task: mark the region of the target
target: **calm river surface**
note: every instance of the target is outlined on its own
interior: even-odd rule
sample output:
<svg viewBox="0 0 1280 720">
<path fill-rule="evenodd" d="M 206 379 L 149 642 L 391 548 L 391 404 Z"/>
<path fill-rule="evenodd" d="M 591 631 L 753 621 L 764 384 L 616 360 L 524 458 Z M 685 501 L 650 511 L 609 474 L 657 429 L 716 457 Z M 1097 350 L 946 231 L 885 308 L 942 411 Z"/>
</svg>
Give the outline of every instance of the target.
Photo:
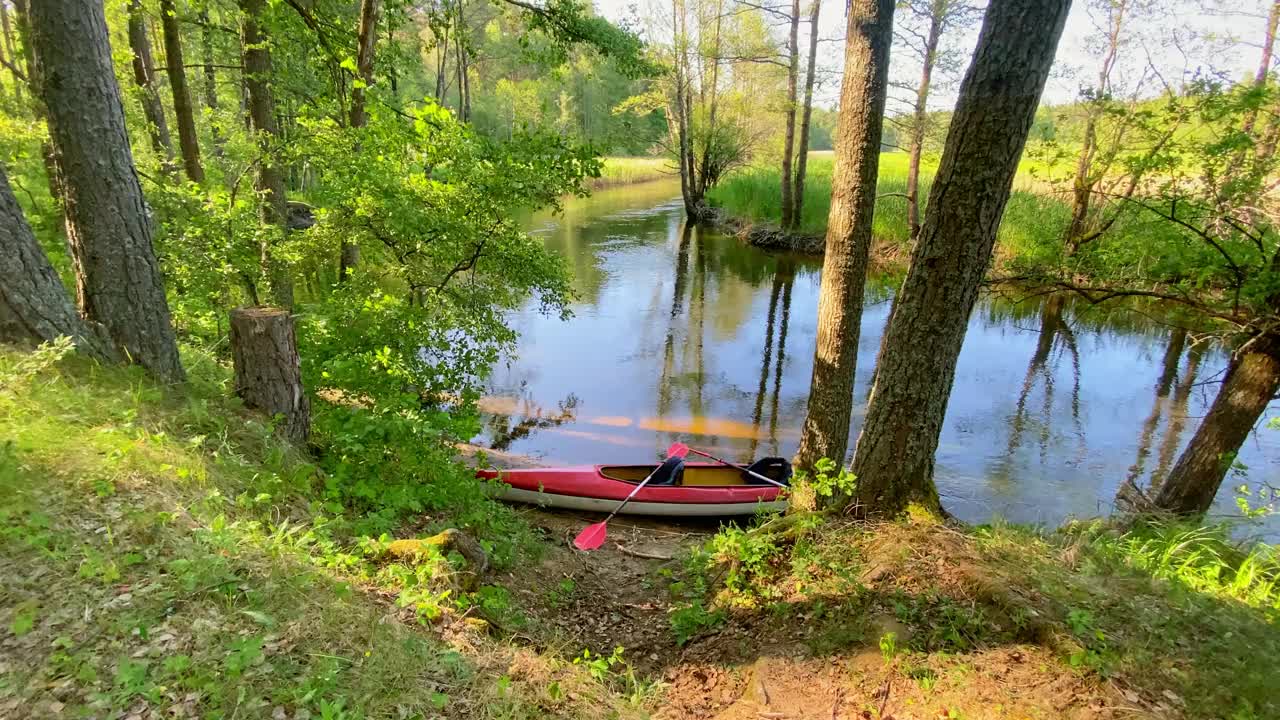
<svg viewBox="0 0 1280 720">
<path fill-rule="evenodd" d="M 567 323 L 528 307 L 513 320 L 522 335 L 517 356 L 496 368 L 482 406 L 487 424 L 480 443 L 557 464 L 651 461 L 676 438 L 734 460 L 794 453 L 805 411 L 815 339 L 820 260 L 767 253 L 705 229 L 685 227 L 676 184 L 662 182 L 605 191 L 585 200 L 570 200 L 561 216 L 535 216 L 529 228 L 570 261 L 578 297 Z M 1064 298 L 1046 299 L 1011 290 L 983 297 L 972 314 L 937 456 L 937 482 L 947 508 L 973 523 L 999 516 L 1019 522 L 1058 523 L 1068 517 L 1108 513 L 1118 485 L 1132 473 L 1144 489 L 1153 474 L 1169 467 L 1206 409 L 1226 358 L 1219 352 L 1190 348 L 1181 336 L 1129 312 L 1101 315 Z M 896 283 L 889 277 L 871 279 L 858 353 L 851 449 L 865 409 L 876 354 Z M 1280 431 L 1261 429 L 1249 440 L 1240 457 L 1253 479 L 1274 479 L 1280 464 Z M 1224 515 L 1236 512 L 1230 477 L 1215 508 Z"/>
</svg>

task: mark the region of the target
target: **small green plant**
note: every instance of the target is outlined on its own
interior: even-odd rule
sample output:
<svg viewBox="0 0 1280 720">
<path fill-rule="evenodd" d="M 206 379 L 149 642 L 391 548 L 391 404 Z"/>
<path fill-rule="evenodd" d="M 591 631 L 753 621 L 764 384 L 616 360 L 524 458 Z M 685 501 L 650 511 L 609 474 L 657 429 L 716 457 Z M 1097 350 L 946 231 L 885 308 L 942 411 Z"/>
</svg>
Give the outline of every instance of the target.
<svg viewBox="0 0 1280 720">
<path fill-rule="evenodd" d="M 553 586 L 548 594 L 548 603 L 552 608 L 559 609 L 568 605 L 571 601 L 576 588 L 576 582 L 571 578 L 564 578 Z"/>
<path fill-rule="evenodd" d="M 897 644 L 897 636 L 895 632 L 886 632 L 879 639 L 879 646 L 882 656 L 886 663 L 893 661 L 896 656 L 898 651 Z"/>
<path fill-rule="evenodd" d="M 670 613 L 669 620 L 678 644 L 683 645 L 693 638 L 702 633 L 717 627 L 724 622 L 725 618 L 724 612 L 720 610 L 711 611 L 706 608 L 701 600 L 682 604 Z"/>
</svg>

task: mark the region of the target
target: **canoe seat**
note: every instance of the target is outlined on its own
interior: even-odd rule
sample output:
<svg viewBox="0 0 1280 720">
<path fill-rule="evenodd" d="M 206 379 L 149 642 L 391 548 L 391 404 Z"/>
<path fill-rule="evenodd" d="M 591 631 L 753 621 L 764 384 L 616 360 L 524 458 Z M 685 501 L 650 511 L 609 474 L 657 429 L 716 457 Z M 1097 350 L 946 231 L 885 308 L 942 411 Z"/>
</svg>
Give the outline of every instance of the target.
<svg viewBox="0 0 1280 720">
<path fill-rule="evenodd" d="M 790 463 L 785 458 L 777 457 L 768 457 L 755 461 L 747 469 L 783 484 L 788 484 L 793 472 Z M 744 473 L 746 483 L 753 485 L 766 485 L 764 482 Z"/>
<path fill-rule="evenodd" d="M 667 459 L 659 466 L 649 484 L 655 486 L 670 486 L 681 485 L 683 481 L 684 469 L 684 461 L 682 457 L 674 456 Z"/>
</svg>

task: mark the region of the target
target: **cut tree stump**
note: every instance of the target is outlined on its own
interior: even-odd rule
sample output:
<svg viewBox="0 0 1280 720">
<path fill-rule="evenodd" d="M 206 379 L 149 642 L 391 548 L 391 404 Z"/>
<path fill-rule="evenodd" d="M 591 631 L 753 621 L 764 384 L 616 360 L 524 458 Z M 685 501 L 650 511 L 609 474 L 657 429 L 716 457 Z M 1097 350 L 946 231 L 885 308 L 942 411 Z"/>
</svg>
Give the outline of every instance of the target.
<svg viewBox="0 0 1280 720">
<path fill-rule="evenodd" d="M 302 384 L 293 318 L 289 311 L 271 307 L 246 307 L 233 310 L 230 314 L 230 342 L 233 356 L 236 394 L 243 399 L 247 407 L 261 410 L 278 419 L 276 430 L 282 437 L 300 444 L 305 442 L 309 433 L 309 401 Z"/>
</svg>

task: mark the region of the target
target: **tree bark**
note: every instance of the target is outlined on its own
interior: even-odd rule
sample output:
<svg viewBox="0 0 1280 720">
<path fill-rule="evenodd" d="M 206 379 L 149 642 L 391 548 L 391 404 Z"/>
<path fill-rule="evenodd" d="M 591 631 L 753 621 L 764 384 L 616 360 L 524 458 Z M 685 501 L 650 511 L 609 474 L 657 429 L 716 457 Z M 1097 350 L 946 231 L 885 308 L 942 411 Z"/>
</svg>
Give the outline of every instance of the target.
<svg viewBox="0 0 1280 720">
<path fill-rule="evenodd" d="M 353 85 L 351 109 L 349 115 L 349 124 L 352 129 L 364 128 L 369 120 L 366 108 L 366 88 L 372 86 L 380 0 L 362 0 L 360 7 L 360 16 L 358 28 L 357 70 L 358 76 L 357 81 Z M 359 264 L 360 255 L 358 246 L 344 238 L 341 242 L 339 264 L 339 282 L 344 282 L 350 275 L 352 268 Z"/>
<path fill-rule="evenodd" d="M 802 117 L 797 148 L 798 153 L 792 201 L 791 225 L 783 229 L 794 230 L 800 226 L 804 199 L 813 99 L 816 69 L 816 60 L 819 36 L 818 23 L 821 4 L 821 0 L 813 0 L 810 18 L 810 40 Z"/>
<path fill-rule="evenodd" d="M 264 225 L 278 228 L 281 237 L 288 232 L 286 191 L 278 153 L 280 137 L 275 117 L 275 105 L 272 89 L 272 60 L 260 23 L 266 0 L 239 0 L 242 16 L 242 62 L 248 96 L 248 116 L 256 135 L 261 156 L 255 184 L 256 190 L 262 195 L 261 220 Z M 269 236 L 263 239 L 260 248 L 260 262 L 263 274 L 269 280 L 272 297 L 277 305 L 290 310 L 294 305 L 293 284 L 286 265 L 274 256 L 273 241 Z"/>
<path fill-rule="evenodd" d="M 161 25 L 165 48 L 167 72 L 173 100 L 175 117 L 177 124 L 184 169 L 189 181 L 202 184 L 204 177 L 200 156 L 199 142 L 194 119 L 193 108 L 185 69 L 180 27 L 174 0 L 160 0 Z"/>
<path fill-rule="evenodd" d="M 796 123 L 798 64 L 799 60 L 798 43 L 798 28 L 800 20 L 800 0 L 792 0 L 788 46 L 789 50 L 789 61 L 787 71 L 787 96 L 785 112 L 785 121 L 784 144 L 781 163 L 781 227 L 785 229 L 791 228 L 793 224 L 793 187 L 792 168 Z"/>
<path fill-rule="evenodd" d="M 1152 500 L 1159 509 L 1185 516 L 1201 516 L 1209 510 L 1241 446 L 1280 388 L 1280 340 L 1262 336 L 1232 359 L 1221 387 L 1208 413 Z"/>
<path fill-rule="evenodd" d="M 173 158 L 172 142 L 158 91 L 146 21 L 142 8 L 141 0 L 130 0 L 128 7 L 128 34 L 132 57 L 132 65 L 135 83 L 141 91 L 143 109 L 148 125 L 148 134 L 153 149 L 167 167 Z"/>
<path fill-rule="evenodd" d="M 358 45 L 356 62 L 357 66 L 358 82 L 353 85 L 349 123 L 350 127 L 357 128 L 366 126 L 368 117 L 366 110 L 366 88 L 372 85 L 378 17 L 380 10 L 380 0 L 361 0 L 357 39 Z"/>
<path fill-rule="evenodd" d="M 277 419 L 276 432 L 294 443 L 305 443 L 309 434 L 309 400 L 303 388 L 293 318 L 287 310 L 265 307 L 250 307 L 233 310 L 230 314 L 230 342 L 233 358 L 236 395 L 243 399 L 247 407 L 260 410 Z"/>
<path fill-rule="evenodd" d="M 920 234 L 919 201 L 919 175 L 928 118 L 927 102 L 929 97 L 932 75 L 937 58 L 937 50 L 945 19 L 947 0 L 932 3 L 931 11 L 930 26 L 926 40 L 920 80 L 917 90 L 913 114 L 909 152 L 909 161 L 906 192 L 910 238 L 914 241 Z"/>
<path fill-rule="evenodd" d="M 121 357 L 100 328 L 91 326 L 80 318 L 61 281 L 35 237 L 13 193 L 4 168 L 0 166 L 0 276 L 5 279 L 0 285 L 0 341 L 19 344 L 36 344 L 52 341 L 63 336 L 71 337 L 81 352 L 108 362 L 117 362 Z"/>
<path fill-rule="evenodd" d="M 62 176 L 67 234 L 76 275 L 78 305 L 85 319 L 101 324 L 128 356 L 162 379 L 176 382 L 184 379 L 161 276 L 152 243 L 152 231 L 131 152 L 119 87 L 115 78 L 103 5 L 96 0 L 62 0 L 33 3 L 30 9 L 34 56 L 41 80 L 40 91 L 47 108 L 50 134 Z"/>
<path fill-rule="evenodd" d="M 858 341 L 875 203 L 883 119 L 887 88 L 894 7 L 894 0 L 854 0 L 848 11 L 845 53 L 831 200 L 818 306 L 818 325 L 812 379 L 805 422 L 796 460 L 797 467 L 809 469 L 824 456 L 842 464 L 848 444 Z"/>
<path fill-rule="evenodd" d="M 939 169 L 925 211 L 925 220 L 886 333 L 885 343 L 852 467 L 858 478 L 858 499 L 869 512 L 892 517 L 914 502 L 937 512 L 941 507 L 933 480 L 934 458 L 968 320 L 992 253 L 998 226 L 1070 6 L 1070 0 L 991 0 L 973 59 L 964 79 Z"/>
</svg>

